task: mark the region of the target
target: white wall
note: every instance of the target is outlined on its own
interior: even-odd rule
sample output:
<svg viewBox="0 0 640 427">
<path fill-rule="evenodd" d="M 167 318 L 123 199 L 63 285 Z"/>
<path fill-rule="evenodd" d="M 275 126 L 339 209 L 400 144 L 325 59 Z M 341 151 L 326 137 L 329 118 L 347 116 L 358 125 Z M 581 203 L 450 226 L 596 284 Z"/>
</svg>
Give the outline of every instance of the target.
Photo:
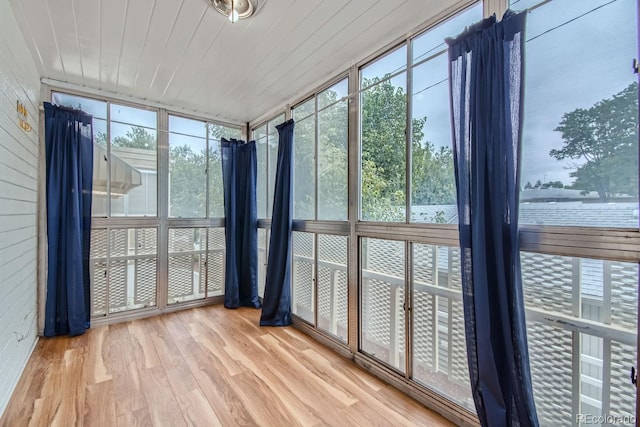
<svg viewBox="0 0 640 427">
<path fill-rule="evenodd" d="M 8 0 L 0 0 L 0 415 L 3 413 L 37 339 L 36 313 L 37 295 L 37 193 L 38 171 L 38 133 L 40 93 L 40 78 L 14 16 Z M 34 129 L 29 133 L 20 128 L 16 108 L 18 100 L 28 109 L 28 122 Z"/>
</svg>

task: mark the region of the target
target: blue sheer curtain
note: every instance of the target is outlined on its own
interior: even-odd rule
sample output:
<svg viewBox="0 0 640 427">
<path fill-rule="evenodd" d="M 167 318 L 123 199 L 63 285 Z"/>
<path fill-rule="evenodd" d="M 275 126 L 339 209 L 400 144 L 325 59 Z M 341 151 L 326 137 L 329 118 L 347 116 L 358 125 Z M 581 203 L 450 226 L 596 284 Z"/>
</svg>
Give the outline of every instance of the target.
<svg viewBox="0 0 640 427">
<path fill-rule="evenodd" d="M 93 167 L 93 150 L 92 117 L 82 112 L 52 105 L 45 102 L 46 192 L 48 261 L 44 331 L 44 336 L 67 335 L 73 336 L 83 334 L 90 325 L 90 282 L 89 263 Z"/>
<path fill-rule="evenodd" d="M 291 119 L 277 126 L 279 137 L 275 187 L 268 260 L 262 312 L 260 322 L 260 326 L 285 326 L 291 324 L 291 290 L 290 286 L 291 260 L 292 204 L 292 175 L 294 128 L 294 121 Z"/>
<path fill-rule="evenodd" d="M 455 39 L 448 39 L 450 66 L 450 86 L 455 167 L 457 189 L 466 339 L 471 385 L 478 416 L 483 426 L 538 426 L 532 391 L 526 334 L 520 263 L 518 228 L 518 213 L 519 165 L 523 95 L 522 85 L 525 14 L 507 11 L 500 23 L 493 16 L 468 29 Z"/>
<path fill-rule="evenodd" d="M 257 225 L 256 180 L 257 162 L 255 140 L 247 143 L 235 139 L 229 140 L 222 138 L 221 143 L 224 196 L 226 256 L 224 306 L 228 308 L 236 308 L 240 306 L 260 307 L 257 284 Z"/>
</svg>

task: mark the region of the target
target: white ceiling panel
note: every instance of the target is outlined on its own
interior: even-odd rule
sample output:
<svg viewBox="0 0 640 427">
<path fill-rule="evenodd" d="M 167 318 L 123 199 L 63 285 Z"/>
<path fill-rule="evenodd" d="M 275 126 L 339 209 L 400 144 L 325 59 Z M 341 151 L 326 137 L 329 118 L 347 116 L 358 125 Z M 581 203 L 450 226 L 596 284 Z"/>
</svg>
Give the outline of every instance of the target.
<svg viewBox="0 0 640 427">
<path fill-rule="evenodd" d="M 74 0 L 74 7 L 75 23 L 79 47 L 83 85 L 90 85 L 96 88 L 100 88 L 100 49 L 96 47 L 96 40 L 100 40 L 100 3 L 91 1 Z"/>
<path fill-rule="evenodd" d="M 93 89 L 98 89 L 209 115 L 233 122 L 247 122 L 308 92 L 312 87 L 346 70 L 349 65 L 358 62 L 392 41 L 409 33 L 434 17 L 469 0 L 313 0 L 259 0 L 257 13 L 253 17 L 233 24 L 210 7 L 208 0 L 9 0 L 42 77 Z"/>
<path fill-rule="evenodd" d="M 154 14 L 157 1 L 141 1 L 129 0 L 127 4 L 127 13 L 124 19 L 124 27 L 121 39 L 122 52 L 118 60 L 119 62 L 116 78 L 117 91 L 127 93 L 128 89 L 134 87 L 137 72 L 138 72 L 147 41 L 151 20 Z M 94 3 L 81 0 L 82 3 Z"/>
</svg>

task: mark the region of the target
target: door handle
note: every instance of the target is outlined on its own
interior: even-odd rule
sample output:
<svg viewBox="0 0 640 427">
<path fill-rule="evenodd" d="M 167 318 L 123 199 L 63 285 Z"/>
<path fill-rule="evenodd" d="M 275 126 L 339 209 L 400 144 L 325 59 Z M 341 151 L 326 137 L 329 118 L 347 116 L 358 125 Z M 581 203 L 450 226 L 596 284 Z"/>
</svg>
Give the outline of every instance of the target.
<svg viewBox="0 0 640 427">
<path fill-rule="evenodd" d="M 631 369 L 630 380 L 631 378 L 631 383 L 637 387 L 637 375 L 636 370 L 634 366 L 632 366 Z"/>
</svg>

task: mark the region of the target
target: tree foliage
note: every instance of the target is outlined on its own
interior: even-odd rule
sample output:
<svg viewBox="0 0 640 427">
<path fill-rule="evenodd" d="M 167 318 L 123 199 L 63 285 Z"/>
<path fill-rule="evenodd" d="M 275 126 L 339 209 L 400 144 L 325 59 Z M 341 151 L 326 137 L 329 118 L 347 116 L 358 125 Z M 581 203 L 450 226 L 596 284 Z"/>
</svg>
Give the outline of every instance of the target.
<svg viewBox="0 0 640 427">
<path fill-rule="evenodd" d="M 156 150 L 156 136 L 150 131 L 142 127 L 133 126 L 126 132 L 125 136 L 117 136 L 112 139 L 112 146 L 118 147 L 135 148 L 149 150 Z"/>
<path fill-rule="evenodd" d="M 382 82 L 377 78 L 363 81 L 364 87 L 376 84 L 362 94 L 362 215 L 364 220 L 395 221 L 402 221 L 404 217 L 406 190 L 406 94 L 402 88 L 395 87 L 389 80 Z M 428 125 L 427 117 L 412 117 L 411 166 L 412 205 L 426 205 L 455 204 L 456 198 L 452 150 L 448 147 L 435 148 L 434 144 L 424 139 L 424 127 Z"/>
<path fill-rule="evenodd" d="M 564 144 L 561 149 L 552 149 L 549 154 L 559 160 L 569 159 L 584 160 L 569 176 L 576 178 L 572 186 L 585 192 L 596 191 L 601 201 L 620 195 L 638 196 L 638 190 L 638 112 L 637 83 L 633 83 L 623 90 L 609 98 L 603 100 L 586 109 L 580 108 L 564 114 L 556 131 L 561 132 Z"/>
<path fill-rule="evenodd" d="M 315 189 L 317 177 L 318 219 L 325 220 L 347 220 L 348 172 L 348 139 L 347 106 L 346 100 L 340 101 L 336 92 L 329 90 L 321 93 L 318 98 L 318 105 L 331 105 L 315 114 L 315 102 L 304 104 L 299 108 L 294 110 L 294 114 L 297 119 L 295 126 L 294 163 L 294 216 L 299 219 L 315 219 Z M 318 129 L 317 168 L 316 172 L 316 125 Z"/>
</svg>

